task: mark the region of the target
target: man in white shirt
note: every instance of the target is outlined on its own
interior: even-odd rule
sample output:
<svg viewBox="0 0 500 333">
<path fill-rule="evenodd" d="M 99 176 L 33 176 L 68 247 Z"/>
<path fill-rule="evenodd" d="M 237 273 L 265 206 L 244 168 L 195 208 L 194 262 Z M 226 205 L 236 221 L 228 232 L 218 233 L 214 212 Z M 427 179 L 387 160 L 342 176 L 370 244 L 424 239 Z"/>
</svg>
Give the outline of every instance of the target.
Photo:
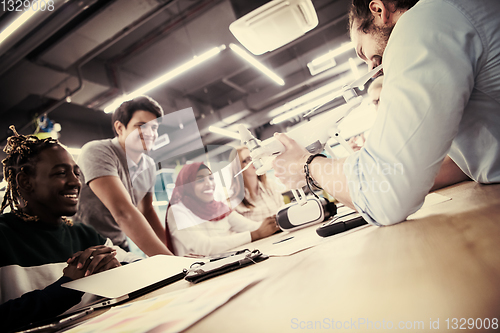
<svg viewBox="0 0 500 333">
<path fill-rule="evenodd" d="M 350 12 L 351 38 L 355 44 L 358 55 L 372 69 L 383 62 L 385 78 L 377 118 L 364 147 L 343 160 L 339 161 L 318 157 L 309 162 L 310 176 L 337 199 L 361 213 L 366 220 L 375 225 L 388 225 L 400 222 L 421 207 L 425 196 L 434 185 L 444 186 L 468 178 L 481 183 L 500 182 L 500 17 L 500 1 L 496 0 L 371 0 L 353 0 Z M 288 186 L 293 188 L 304 184 L 304 165 L 310 156 L 292 140 L 281 133 L 276 136 L 285 144 L 287 151 L 277 158 L 274 165 L 277 176 Z"/>
</svg>

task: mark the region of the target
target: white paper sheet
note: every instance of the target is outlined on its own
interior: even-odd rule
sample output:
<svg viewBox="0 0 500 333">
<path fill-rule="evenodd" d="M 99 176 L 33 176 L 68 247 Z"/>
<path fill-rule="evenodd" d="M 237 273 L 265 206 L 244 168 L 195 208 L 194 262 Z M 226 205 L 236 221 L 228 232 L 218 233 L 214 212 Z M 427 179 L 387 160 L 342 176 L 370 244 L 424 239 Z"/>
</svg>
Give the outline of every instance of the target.
<svg viewBox="0 0 500 333">
<path fill-rule="evenodd" d="M 265 275 L 264 271 L 258 271 L 251 274 L 237 278 L 231 277 L 225 279 L 221 277 L 211 280 L 180 290 L 169 293 L 150 299 L 130 303 L 113 308 L 99 316 L 71 329 L 66 332 L 77 333 L 106 332 L 167 332 L 179 332 L 189 327 L 225 303 L 249 285 L 262 279 Z"/>
</svg>

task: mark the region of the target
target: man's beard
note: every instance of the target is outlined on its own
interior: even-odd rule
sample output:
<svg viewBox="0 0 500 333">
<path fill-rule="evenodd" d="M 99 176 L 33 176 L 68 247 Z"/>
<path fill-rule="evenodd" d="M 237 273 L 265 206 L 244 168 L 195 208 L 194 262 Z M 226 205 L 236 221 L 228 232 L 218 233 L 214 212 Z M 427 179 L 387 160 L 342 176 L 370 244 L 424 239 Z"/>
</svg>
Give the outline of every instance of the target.
<svg viewBox="0 0 500 333">
<path fill-rule="evenodd" d="M 392 26 L 385 26 L 381 27 L 373 24 L 372 25 L 369 32 L 374 38 L 376 42 L 377 46 L 376 54 L 382 57 L 383 54 L 388 42 L 388 40 L 391 34 L 394 27 L 394 23 Z"/>
</svg>

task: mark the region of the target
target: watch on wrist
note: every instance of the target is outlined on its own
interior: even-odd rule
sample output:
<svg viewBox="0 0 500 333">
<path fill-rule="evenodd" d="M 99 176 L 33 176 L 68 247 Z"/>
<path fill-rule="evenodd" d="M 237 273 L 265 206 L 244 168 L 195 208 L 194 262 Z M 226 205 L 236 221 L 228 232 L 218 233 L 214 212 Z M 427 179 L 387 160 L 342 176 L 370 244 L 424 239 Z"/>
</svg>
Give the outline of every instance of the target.
<svg viewBox="0 0 500 333">
<path fill-rule="evenodd" d="M 306 179 L 306 183 L 309 189 L 313 194 L 316 197 L 318 197 L 314 192 L 311 186 L 315 187 L 316 189 L 323 190 L 323 188 L 319 186 L 319 184 L 310 176 L 309 165 L 316 157 L 321 157 L 325 158 L 327 157 L 323 154 L 316 154 L 309 156 L 304 166 L 305 177 Z"/>
</svg>

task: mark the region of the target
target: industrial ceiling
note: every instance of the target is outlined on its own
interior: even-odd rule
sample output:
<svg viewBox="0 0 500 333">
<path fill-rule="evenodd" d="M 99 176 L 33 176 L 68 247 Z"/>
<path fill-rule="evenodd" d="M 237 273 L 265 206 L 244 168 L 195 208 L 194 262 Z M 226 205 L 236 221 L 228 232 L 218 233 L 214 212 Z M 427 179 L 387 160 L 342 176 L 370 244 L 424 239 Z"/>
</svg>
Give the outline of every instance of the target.
<svg viewBox="0 0 500 333">
<path fill-rule="evenodd" d="M 61 124 L 60 141 L 70 147 L 79 147 L 91 140 L 112 137 L 110 115 L 103 112 L 103 108 L 115 98 L 131 91 L 209 49 L 220 45 L 239 44 L 229 30 L 229 25 L 238 18 L 233 9 L 236 1 L 222 0 L 55 0 L 53 11 L 46 11 L 24 25 L 0 45 L 0 148 L 5 145 L 7 137 L 13 133 L 7 127 L 13 123 L 23 135 L 35 130 L 33 119 L 44 113 L 55 122 Z M 353 49 L 336 58 L 337 65 L 331 69 L 314 76 L 310 74 L 307 63 L 348 41 L 346 14 L 349 0 L 312 0 L 319 19 L 319 25 L 298 39 L 276 50 L 254 57 L 285 80 L 285 86 L 277 85 L 227 48 L 219 54 L 195 68 L 150 91 L 148 95 L 158 101 L 167 113 L 192 107 L 204 145 L 222 145 L 234 140 L 207 130 L 210 125 L 236 131 L 235 124 L 243 123 L 250 127 L 257 137 L 263 139 L 307 119 L 298 116 L 278 125 L 270 125 L 270 111 L 306 93 L 333 82 L 343 85 L 351 73 L 348 58 L 353 58 L 360 69 L 366 71 L 366 67 L 357 59 Z M 16 13 L 5 11 L 0 14 L 0 32 L 12 19 Z"/>
</svg>

